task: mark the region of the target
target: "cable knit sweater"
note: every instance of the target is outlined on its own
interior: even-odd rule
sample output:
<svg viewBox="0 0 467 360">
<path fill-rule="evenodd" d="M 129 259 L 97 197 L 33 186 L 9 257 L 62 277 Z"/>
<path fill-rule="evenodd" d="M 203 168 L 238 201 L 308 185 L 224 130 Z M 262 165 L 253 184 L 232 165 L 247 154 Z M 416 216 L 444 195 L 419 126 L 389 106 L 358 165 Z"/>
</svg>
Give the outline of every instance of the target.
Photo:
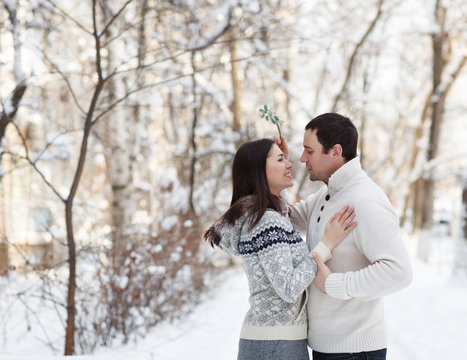
<svg viewBox="0 0 467 360">
<path fill-rule="evenodd" d="M 249 299 L 250 307 L 244 320 L 240 336 L 244 339 L 257 340 L 298 340 L 307 338 L 307 315 L 305 307 L 307 296 L 306 290 L 316 275 L 317 267 L 306 244 L 295 230 L 287 216 L 272 210 L 267 210 L 259 222 L 252 229 L 248 230 L 250 218 L 246 215 L 239 218 L 233 226 L 218 221 L 213 228 L 221 238 L 221 246 L 234 255 L 239 255 L 243 258 L 244 267 L 248 281 L 250 295 Z M 330 257 L 330 250 L 321 242 L 315 250 L 326 259 Z"/>
<path fill-rule="evenodd" d="M 326 280 L 326 294 L 321 293 L 315 286 L 311 284 L 308 305 L 309 326 L 308 343 L 312 349 L 327 353 L 356 352 L 376 350 L 387 347 L 382 296 L 392 293 L 406 286 L 411 282 L 412 276 L 410 260 L 399 231 L 398 219 L 386 195 L 366 174 L 361 168 L 358 157 L 346 163 L 331 176 L 328 185 L 301 202 L 291 206 L 291 220 L 299 231 L 307 231 L 307 241 L 311 247 L 317 243 L 324 233 L 326 221 L 345 204 L 355 208 L 357 227 L 333 251 L 333 257 L 327 264 L 333 273 Z"/>
</svg>

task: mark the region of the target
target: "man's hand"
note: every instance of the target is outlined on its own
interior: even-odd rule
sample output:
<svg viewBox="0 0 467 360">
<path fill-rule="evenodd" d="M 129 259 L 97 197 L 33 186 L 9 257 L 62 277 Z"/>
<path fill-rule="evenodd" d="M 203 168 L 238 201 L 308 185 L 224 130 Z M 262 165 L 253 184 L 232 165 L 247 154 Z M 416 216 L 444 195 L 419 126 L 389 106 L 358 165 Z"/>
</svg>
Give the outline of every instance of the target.
<svg viewBox="0 0 467 360">
<path fill-rule="evenodd" d="M 284 137 L 280 137 L 282 138 L 280 140 L 279 137 L 275 136 L 274 139 L 274 141 L 279 148 L 280 148 L 283 153 L 285 159 L 288 160 L 289 158 L 289 149 Z"/>
<path fill-rule="evenodd" d="M 312 255 L 316 262 L 318 266 L 318 271 L 315 278 L 313 282 L 316 287 L 324 293 L 326 293 L 325 284 L 326 278 L 332 273 L 330 269 L 326 266 L 319 255 L 315 252 L 313 252 Z"/>
</svg>

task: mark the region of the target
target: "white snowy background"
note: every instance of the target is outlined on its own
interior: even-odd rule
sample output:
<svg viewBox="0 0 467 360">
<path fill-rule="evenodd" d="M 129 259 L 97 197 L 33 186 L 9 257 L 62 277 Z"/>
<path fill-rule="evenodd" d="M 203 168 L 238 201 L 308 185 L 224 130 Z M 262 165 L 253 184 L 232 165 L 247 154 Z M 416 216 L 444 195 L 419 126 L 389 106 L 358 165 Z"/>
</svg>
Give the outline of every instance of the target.
<svg viewBox="0 0 467 360">
<path fill-rule="evenodd" d="M 459 360 L 466 359 L 467 349 L 467 278 L 453 272 L 454 257 L 457 246 L 455 238 L 444 235 L 442 231 L 431 241 L 429 258 L 426 263 L 416 258 L 416 239 L 410 236 L 405 236 L 406 245 L 411 255 L 414 272 L 414 280 L 409 287 L 385 298 L 386 318 L 389 335 L 388 359 L 397 360 L 419 360 L 442 359 Z M 93 356 L 75 356 L 74 359 L 110 360 L 131 359 L 179 360 L 183 359 L 198 360 L 235 360 L 239 334 L 243 317 L 248 307 L 248 291 L 246 278 L 240 265 L 221 275 L 212 291 L 204 295 L 204 302 L 185 318 L 170 322 L 162 323 L 149 332 L 146 337 L 138 342 L 119 347 L 98 349 Z M 25 325 L 23 320 L 11 328 L 0 330 L 8 332 L 8 343 L 0 354 L 1 360 L 58 360 L 67 358 L 63 356 L 53 356 L 49 346 L 30 336 L 25 340 L 23 331 Z M 13 308 L 10 315 L 11 321 L 15 317 Z M 56 336 L 61 337 L 61 329 L 57 329 Z M 18 336 L 12 336 L 16 331 Z"/>
<path fill-rule="evenodd" d="M 386 298 L 386 320 L 389 332 L 388 360 L 467 359 L 467 280 L 464 274 L 455 272 L 456 257 L 459 253 L 458 238 L 447 236 L 444 229 L 435 229 L 426 261 L 421 261 L 417 256 L 417 236 L 404 235 L 412 257 L 414 272 L 414 281 L 409 287 Z M 163 360 L 180 359 L 226 360 L 235 359 L 241 323 L 248 306 L 247 282 L 241 267 L 237 266 L 221 275 L 208 293 L 202 295 L 202 303 L 182 319 L 160 323 L 146 334 L 144 338 L 126 345 L 97 348 L 93 355 L 73 357 L 77 359 L 117 360 L 130 358 Z M 392 17 L 372 38 L 373 44 L 386 44 L 380 51 L 385 57 L 375 65 L 370 61 L 368 65 L 376 92 L 368 94 L 356 94 L 356 100 L 368 101 L 367 110 L 369 117 L 388 125 L 382 127 L 375 122 L 376 133 L 371 137 L 393 140 L 390 133 L 394 125 L 392 121 L 402 114 L 412 121 L 419 119 L 420 106 L 408 106 L 422 101 L 417 97 L 410 101 L 410 85 L 423 95 L 425 89 L 420 88 L 419 79 L 430 79 L 423 72 L 429 73 L 430 52 L 425 51 L 429 43 L 429 34 L 435 26 L 431 20 L 431 7 L 421 0 L 395 1 Z M 329 8 L 318 6 L 311 2 L 307 3 L 319 16 L 314 28 L 309 26 L 308 17 L 297 22 L 305 40 L 298 51 L 304 56 L 297 59 L 294 90 L 301 111 L 314 112 L 328 111 L 332 97 L 340 83 L 338 73 L 332 73 L 332 68 L 344 68 L 340 54 L 331 51 L 357 40 L 360 32 L 348 31 L 357 28 L 358 14 L 367 11 L 366 6 L 352 5 L 354 13 L 345 21 L 335 21 L 331 14 L 340 11 L 339 1 L 327 1 Z M 0 283 L 0 360 L 65 359 L 54 354 L 62 353 L 64 319 L 57 319 L 57 311 L 49 305 L 54 302 L 26 296 L 38 283 L 33 274 L 25 275 L 20 272 L 10 274 L 8 283 Z M 442 156 L 465 159 L 465 96 L 467 84 L 464 76 L 450 96 L 452 103 L 443 125 Z M 223 115 L 218 120 L 198 125 L 197 136 L 213 135 L 211 146 L 205 150 L 233 151 L 234 137 L 217 129 L 223 126 Z M 189 188 L 179 186 L 176 169 L 169 167 L 160 171 L 160 159 L 151 162 L 161 176 L 156 176 L 157 190 L 174 184 L 178 195 L 169 197 L 173 208 L 182 208 Z M 50 133 L 47 137 L 53 137 L 56 153 L 48 154 L 53 160 L 72 151 L 72 137 Z M 26 69 L 34 69 L 32 79 L 38 86 L 43 79 L 36 57 L 26 50 L 23 62 Z M 407 178 L 397 176 L 395 169 L 381 179 L 397 188 L 407 183 Z M 199 82 L 225 107 L 229 100 L 222 98 L 223 93 L 209 84 L 204 84 L 200 74 Z M 178 218 L 160 211 L 162 229 L 168 230 L 177 222 Z M 407 147 L 393 149 L 382 140 L 381 151 L 393 150 L 397 156 L 407 156 Z M 244 111 L 256 112 L 257 103 L 245 93 Z M 185 154 L 185 144 L 182 140 L 179 144 L 169 144 L 167 152 Z M 289 119 L 286 126 L 301 134 L 303 123 L 299 119 Z M 323 80 L 317 73 L 320 62 L 329 64 L 328 77 Z M 211 200 L 205 196 L 199 196 L 199 212 L 207 208 Z M 197 190 L 203 195 L 214 179 L 204 180 Z M 438 177 L 457 172 L 458 167 L 437 170 Z M 333 23 L 331 29 L 337 34 L 320 34 L 320 23 L 325 30 L 329 21 Z M 269 64 L 260 62 L 256 64 L 261 71 L 272 76 Z M 405 56 L 414 67 L 398 72 Z M 155 109 L 161 106 L 161 98 L 156 94 L 150 98 Z M 290 141 L 294 148 L 300 148 L 301 136 L 293 136 Z M 0 63 L 5 62 L 8 48 L 4 43 L 0 55 Z M 458 204 L 458 192 L 449 195 L 448 202 Z M 181 139 L 186 139 L 186 126 L 179 125 Z M 25 76 L 20 68 L 14 68 L 15 75 L 20 79 Z M 86 238 L 88 228 L 83 226 L 79 236 Z M 249 56 L 248 50 L 239 49 L 239 56 Z M 102 193 L 100 187 L 93 200 L 97 203 Z M 2 92 L 7 90 L 5 77 L 2 78 Z M 139 188 L 151 187 L 145 182 L 140 182 Z M 459 211 L 454 211 L 455 221 L 460 219 Z M 57 294 L 57 303 L 63 300 L 63 294 Z M 178 83 L 190 87 L 185 78 Z M 465 2 L 459 1 L 458 6 L 465 9 Z M 98 226 L 96 231 L 104 232 L 106 228 Z M 30 44 L 35 38 L 24 36 Z M 230 195 L 226 189 L 219 197 Z M 16 1 L 5 0 L 11 7 Z M 31 4 L 45 2 L 34 0 Z M 69 62 L 70 67 L 79 65 Z M 450 191 L 448 185 L 442 190 Z M 310 67 L 310 58 L 315 61 Z M 288 20 L 295 23 L 295 17 Z M 8 110 L 8 101 L 4 106 Z"/>
</svg>

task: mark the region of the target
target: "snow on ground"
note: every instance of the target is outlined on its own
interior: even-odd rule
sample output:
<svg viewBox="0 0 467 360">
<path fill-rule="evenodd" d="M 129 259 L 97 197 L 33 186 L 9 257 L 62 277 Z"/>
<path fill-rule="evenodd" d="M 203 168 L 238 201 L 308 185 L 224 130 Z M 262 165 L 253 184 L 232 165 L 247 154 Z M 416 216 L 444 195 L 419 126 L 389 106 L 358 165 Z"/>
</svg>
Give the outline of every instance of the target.
<svg viewBox="0 0 467 360">
<path fill-rule="evenodd" d="M 452 276 L 452 268 L 454 249 L 454 242 L 450 237 L 434 241 L 433 255 L 427 263 L 413 258 L 414 280 L 409 287 L 395 294 L 386 297 L 386 314 L 390 343 L 388 354 L 388 360 L 421 360 L 442 359 L 459 360 L 467 358 L 467 279 Z M 173 322 L 159 325 L 137 344 L 131 344 L 118 348 L 107 349 L 101 348 L 92 356 L 75 356 L 76 360 L 121 360 L 131 358 L 146 360 L 232 360 L 236 359 L 238 337 L 243 317 L 248 307 L 248 291 L 246 279 L 241 268 L 235 268 L 226 272 L 222 284 L 207 295 L 207 300 L 200 305 L 187 317 Z M 65 360 L 62 356 L 6 354 L 0 352 L 0 360 Z"/>
</svg>

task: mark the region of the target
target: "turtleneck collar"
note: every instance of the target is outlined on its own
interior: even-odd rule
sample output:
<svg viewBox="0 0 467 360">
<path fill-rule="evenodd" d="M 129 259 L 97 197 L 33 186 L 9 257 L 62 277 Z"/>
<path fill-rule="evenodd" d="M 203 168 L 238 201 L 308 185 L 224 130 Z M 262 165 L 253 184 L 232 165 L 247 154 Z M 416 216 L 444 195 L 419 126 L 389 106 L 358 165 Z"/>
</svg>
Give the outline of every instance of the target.
<svg viewBox="0 0 467 360">
<path fill-rule="evenodd" d="M 331 196 L 336 193 L 340 190 L 349 182 L 353 179 L 355 179 L 356 175 L 361 171 L 361 166 L 359 156 L 346 163 L 333 173 L 329 179 L 328 184 L 328 192 Z"/>
</svg>

